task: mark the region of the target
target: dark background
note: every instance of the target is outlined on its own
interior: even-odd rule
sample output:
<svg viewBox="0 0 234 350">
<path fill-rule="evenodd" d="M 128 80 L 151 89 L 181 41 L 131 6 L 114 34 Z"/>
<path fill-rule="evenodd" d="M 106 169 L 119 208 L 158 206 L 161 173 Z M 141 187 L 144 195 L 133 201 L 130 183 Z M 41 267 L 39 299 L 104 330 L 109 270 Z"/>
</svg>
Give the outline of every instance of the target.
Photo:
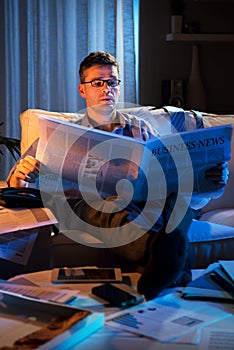
<svg viewBox="0 0 234 350">
<path fill-rule="evenodd" d="M 171 32 L 171 10 L 169 0 L 159 0 L 155 1 L 147 0 L 141 0 L 140 9 L 140 34 L 139 77 L 140 81 L 139 92 L 139 103 L 142 105 L 154 105 L 161 108 L 162 102 L 162 94 L 161 85 L 163 80 L 179 79 L 186 82 L 190 74 L 192 55 L 192 46 L 197 43 L 199 50 L 199 58 L 201 78 L 205 89 L 207 102 L 207 111 L 215 113 L 234 113 L 233 83 L 234 79 L 234 40 L 230 42 L 166 42 L 166 35 Z M 230 33 L 234 34 L 234 22 L 233 18 L 234 10 L 234 0 L 186 0 L 186 5 L 183 17 L 184 23 L 197 23 L 202 33 Z"/>
</svg>

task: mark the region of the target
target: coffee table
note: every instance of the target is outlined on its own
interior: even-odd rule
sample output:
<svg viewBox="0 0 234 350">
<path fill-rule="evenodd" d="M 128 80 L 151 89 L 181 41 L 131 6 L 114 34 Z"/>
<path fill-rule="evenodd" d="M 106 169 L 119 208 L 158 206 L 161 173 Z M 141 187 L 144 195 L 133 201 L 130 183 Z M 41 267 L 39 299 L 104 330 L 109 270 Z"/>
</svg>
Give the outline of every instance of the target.
<svg viewBox="0 0 234 350">
<path fill-rule="evenodd" d="M 149 338 L 113 328 L 106 324 L 104 327 L 81 343 L 72 348 L 72 350 L 155 350 L 162 350 L 166 349 L 170 350 L 207 350 L 207 348 L 200 348 L 198 344 L 174 343 L 163 343 Z M 61 288 L 71 288 L 79 291 L 79 298 L 71 303 L 72 306 L 83 307 L 92 310 L 104 312 L 107 317 L 110 314 L 117 311 L 118 309 L 105 306 L 92 295 L 91 290 L 94 284 L 84 283 L 86 284 L 64 284 L 60 285 Z M 43 271 L 17 276 L 11 280 L 20 282 L 23 279 L 41 286 L 58 288 L 60 286 L 51 283 L 51 270 Z M 206 328 L 230 330 L 234 330 L 234 315 L 228 318 L 210 325 Z M 130 277 L 132 285 L 135 286 L 140 275 L 136 273 L 126 274 Z M 169 293 L 178 293 L 176 289 L 172 289 L 165 292 Z M 233 313 L 233 305 L 225 306 Z M 224 304 L 213 303 L 222 309 Z M 208 303 L 204 302 L 204 307 Z"/>
</svg>

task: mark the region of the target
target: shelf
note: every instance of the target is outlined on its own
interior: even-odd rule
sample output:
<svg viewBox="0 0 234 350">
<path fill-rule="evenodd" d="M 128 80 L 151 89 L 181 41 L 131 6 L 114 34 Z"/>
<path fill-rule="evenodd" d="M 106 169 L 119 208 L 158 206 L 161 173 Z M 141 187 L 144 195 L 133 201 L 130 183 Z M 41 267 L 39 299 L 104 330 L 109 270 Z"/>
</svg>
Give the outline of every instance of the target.
<svg viewBox="0 0 234 350">
<path fill-rule="evenodd" d="M 177 42 L 234 42 L 234 34 L 204 34 L 196 34 L 178 33 L 168 33 L 166 37 L 166 41 Z"/>
</svg>

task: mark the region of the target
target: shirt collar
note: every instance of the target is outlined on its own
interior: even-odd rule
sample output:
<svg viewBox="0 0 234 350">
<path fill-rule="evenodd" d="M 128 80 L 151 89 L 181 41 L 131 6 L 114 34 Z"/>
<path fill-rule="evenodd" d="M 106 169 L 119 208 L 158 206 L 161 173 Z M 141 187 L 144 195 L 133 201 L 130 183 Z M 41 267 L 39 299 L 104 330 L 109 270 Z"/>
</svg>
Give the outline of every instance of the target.
<svg viewBox="0 0 234 350">
<path fill-rule="evenodd" d="M 80 125 L 85 126 L 91 128 L 95 128 L 99 126 L 99 124 L 94 120 L 87 115 L 87 112 L 82 119 Z M 116 128 L 120 128 L 119 127 L 123 128 L 125 127 L 127 123 L 127 119 L 123 114 L 118 111 L 116 111 L 116 117 L 115 122 L 117 123 Z"/>
</svg>

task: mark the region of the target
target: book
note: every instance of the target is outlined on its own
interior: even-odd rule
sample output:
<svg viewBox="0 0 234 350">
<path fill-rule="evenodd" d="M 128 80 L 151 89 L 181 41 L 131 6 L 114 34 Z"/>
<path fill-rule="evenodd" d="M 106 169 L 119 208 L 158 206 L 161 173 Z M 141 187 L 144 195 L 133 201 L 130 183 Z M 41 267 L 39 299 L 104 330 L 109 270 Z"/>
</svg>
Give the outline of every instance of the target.
<svg viewBox="0 0 234 350">
<path fill-rule="evenodd" d="M 182 294 L 183 298 L 188 299 L 199 299 L 217 301 L 230 302 L 234 302 L 234 281 L 230 279 L 228 275 L 223 271 L 222 265 L 218 262 L 208 265 L 208 267 L 203 274 L 194 280 L 187 284 L 187 286 L 183 289 Z"/>
<path fill-rule="evenodd" d="M 234 260 L 219 260 L 219 262 L 221 266 L 225 272 L 234 284 Z"/>
</svg>

